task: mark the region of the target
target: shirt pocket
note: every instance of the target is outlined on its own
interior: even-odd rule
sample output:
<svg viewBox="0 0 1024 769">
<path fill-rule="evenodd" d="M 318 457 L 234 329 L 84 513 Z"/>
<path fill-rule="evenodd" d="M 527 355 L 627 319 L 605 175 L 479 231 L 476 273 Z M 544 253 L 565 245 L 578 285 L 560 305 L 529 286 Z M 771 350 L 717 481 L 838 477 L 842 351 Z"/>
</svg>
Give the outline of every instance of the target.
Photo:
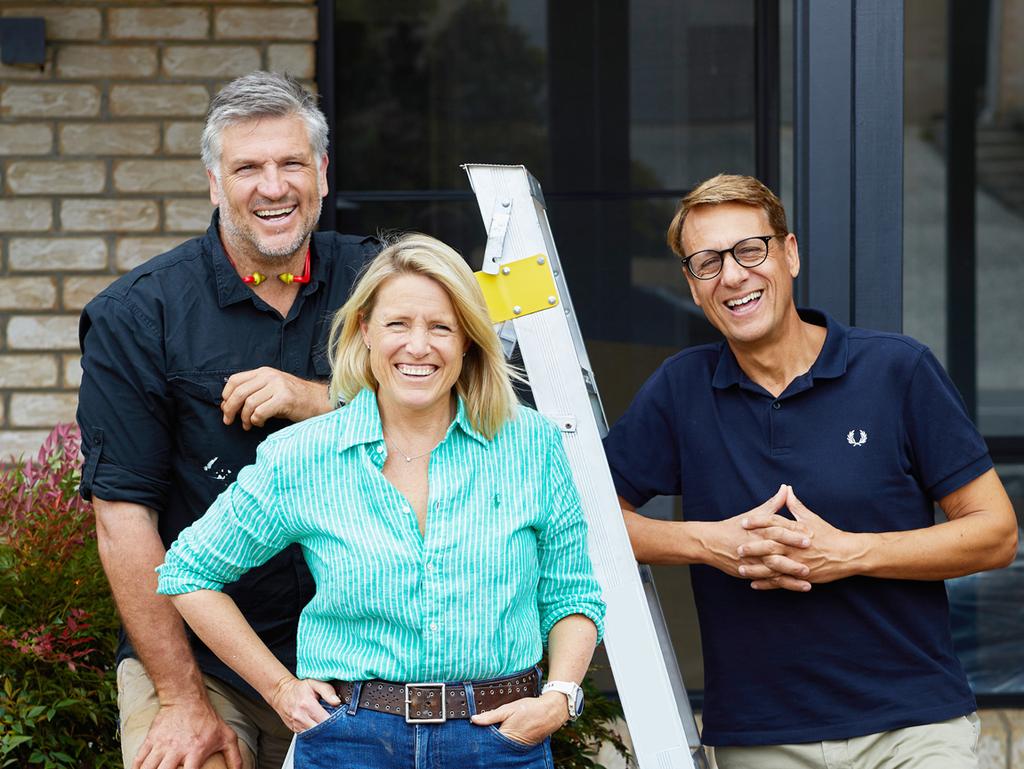
<svg viewBox="0 0 1024 769">
<path fill-rule="evenodd" d="M 313 356 L 313 368 L 317 379 L 325 380 L 329 380 L 332 374 L 332 370 L 327 351 L 318 347 Z"/>
<path fill-rule="evenodd" d="M 254 460 L 256 447 L 265 434 L 263 430 L 243 431 L 239 417 L 230 425 L 224 425 L 221 409 L 221 393 L 228 378 L 236 372 L 232 370 L 177 372 L 168 377 L 175 403 L 176 436 L 179 451 L 185 459 L 211 486 L 211 491 L 218 493 L 233 482 L 239 470 Z"/>
</svg>

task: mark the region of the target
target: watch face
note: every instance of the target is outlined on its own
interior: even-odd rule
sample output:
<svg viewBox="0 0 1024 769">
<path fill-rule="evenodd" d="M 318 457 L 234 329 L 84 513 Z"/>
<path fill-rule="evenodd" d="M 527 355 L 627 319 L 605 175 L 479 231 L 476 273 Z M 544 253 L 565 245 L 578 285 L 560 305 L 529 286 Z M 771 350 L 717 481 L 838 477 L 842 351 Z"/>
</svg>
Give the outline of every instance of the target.
<svg viewBox="0 0 1024 769">
<path fill-rule="evenodd" d="M 577 687 L 576 691 L 575 700 L 575 713 L 577 717 L 582 713 L 584 706 L 584 694 L 582 688 Z"/>
</svg>

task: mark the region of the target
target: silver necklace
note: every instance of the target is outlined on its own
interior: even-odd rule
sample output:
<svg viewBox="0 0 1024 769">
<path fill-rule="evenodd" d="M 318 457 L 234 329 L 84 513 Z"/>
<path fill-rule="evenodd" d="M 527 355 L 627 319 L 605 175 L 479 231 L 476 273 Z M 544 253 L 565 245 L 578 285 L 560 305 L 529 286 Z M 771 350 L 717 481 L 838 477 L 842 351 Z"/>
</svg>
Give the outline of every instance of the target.
<svg viewBox="0 0 1024 769">
<path fill-rule="evenodd" d="M 385 435 L 385 442 L 389 445 L 404 459 L 406 463 L 411 463 L 413 460 L 421 458 L 430 454 L 443 442 L 443 438 L 436 443 L 433 447 L 422 453 L 414 455 L 408 455 L 395 443 L 393 439 L 388 439 Z"/>
</svg>

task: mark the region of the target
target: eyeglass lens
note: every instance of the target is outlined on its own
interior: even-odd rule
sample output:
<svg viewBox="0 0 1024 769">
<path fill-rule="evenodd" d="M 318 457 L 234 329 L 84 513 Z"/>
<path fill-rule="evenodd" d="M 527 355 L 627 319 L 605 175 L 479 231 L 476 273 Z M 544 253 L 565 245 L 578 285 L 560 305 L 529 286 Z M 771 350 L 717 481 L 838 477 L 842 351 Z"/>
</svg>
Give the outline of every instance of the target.
<svg viewBox="0 0 1024 769">
<path fill-rule="evenodd" d="M 767 255 L 767 244 L 764 240 L 757 238 L 749 238 L 738 243 L 731 249 L 723 251 L 707 250 L 696 253 L 689 258 L 687 265 L 696 278 L 709 279 L 718 275 L 722 270 L 725 253 L 732 253 L 737 262 L 744 267 L 754 267 L 763 262 Z"/>
</svg>

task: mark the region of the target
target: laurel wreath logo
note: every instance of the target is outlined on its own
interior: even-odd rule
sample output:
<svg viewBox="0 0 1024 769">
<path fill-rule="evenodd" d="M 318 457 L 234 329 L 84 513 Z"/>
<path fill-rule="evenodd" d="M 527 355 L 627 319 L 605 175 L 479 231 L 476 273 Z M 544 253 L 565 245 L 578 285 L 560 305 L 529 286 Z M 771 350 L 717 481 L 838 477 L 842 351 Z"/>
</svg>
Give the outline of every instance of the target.
<svg viewBox="0 0 1024 769">
<path fill-rule="evenodd" d="M 866 432 L 863 430 L 855 430 L 848 431 L 847 438 L 847 442 L 851 445 L 857 447 L 863 446 L 867 441 L 868 437 Z"/>
</svg>

